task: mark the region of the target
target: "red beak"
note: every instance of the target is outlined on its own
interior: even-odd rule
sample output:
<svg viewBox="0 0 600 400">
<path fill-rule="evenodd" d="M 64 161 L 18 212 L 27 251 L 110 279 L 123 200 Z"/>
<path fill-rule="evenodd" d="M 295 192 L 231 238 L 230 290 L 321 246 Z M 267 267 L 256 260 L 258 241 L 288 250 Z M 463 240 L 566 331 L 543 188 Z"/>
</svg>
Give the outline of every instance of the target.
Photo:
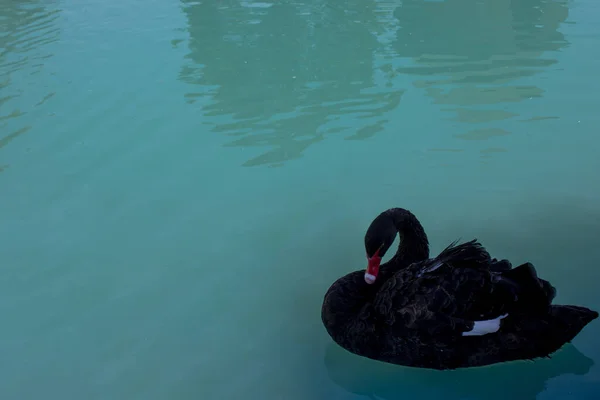
<svg viewBox="0 0 600 400">
<path fill-rule="evenodd" d="M 365 279 L 366 283 L 370 284 L 374 283 L 377 277 L 379 270 L 381 259 L 378 255 L 377 253 L 370 258 L 368 260 L 368 265 L 365 274 Z"/>
</svg>

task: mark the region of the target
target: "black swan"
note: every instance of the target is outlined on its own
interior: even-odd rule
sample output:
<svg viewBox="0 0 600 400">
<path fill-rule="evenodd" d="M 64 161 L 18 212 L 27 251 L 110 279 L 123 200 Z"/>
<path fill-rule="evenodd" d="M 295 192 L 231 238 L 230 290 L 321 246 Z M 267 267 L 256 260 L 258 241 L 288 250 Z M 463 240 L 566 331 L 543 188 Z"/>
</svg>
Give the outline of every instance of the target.
<svg viewBox="0 0 600 400">
<path fill-rule="evenodd" d="M 481 366 L 510 361 L 548 357 L 572 339 L 589 323 L 598 317 L 598 313 L 585 307 L 552 304 L 556 291 L 550 283 L 538 277 L 533 265 L 528 262 L 513 269 L 509 261 L 492 259 L 483 246 L 475 240 L 458 245 L 454 242 L 433 259 L 429 259 L 429 244 L 422 225 L 410 211 L 400 208 L 392 208 L 381 213 L 370 225 L 364 238 L 368 262 L 366 270 L 352 272 L 334 282 L 325 294 L 321 314 L 322 321 L 328 333 L 337 344 L 354 354 L 393 364 L 442 370 Z M 380 265 L 381 260 L 399 233 L 400 244 L 396 255 L 385 264 Z"/>
</svg>

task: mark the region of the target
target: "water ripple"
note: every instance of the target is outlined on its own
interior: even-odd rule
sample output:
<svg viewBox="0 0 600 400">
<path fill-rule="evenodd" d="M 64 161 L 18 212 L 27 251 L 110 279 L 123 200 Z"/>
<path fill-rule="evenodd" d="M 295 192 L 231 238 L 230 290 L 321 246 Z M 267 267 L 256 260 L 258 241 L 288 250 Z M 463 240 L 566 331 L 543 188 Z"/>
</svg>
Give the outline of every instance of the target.
<svg viewBox="0 0 600 400">
<path fill-rule="evenodd" d="M 309 147 L 345 132 L 348 140 L 368 139 L 385 128 L 391 112 L 400 106 L 400 99 L 411 86 L 432 99 L 434 104 L 446 106 L 441 111 L 455 113 L 456 126 L 467 131 L 452 137 L 496 140 L 497 134 L 488 135 L 481 132 L 509 132 L 510 125 L 522 112 L 509 105 L 543 97 L 545 90 L 532 77 L 557 66 L 556 53 L 570 44 L 558 29 L 568 16 L 567 1 L 528 0 L 521 2 L 486 3 L 476 0 L 450 0 L 442 2 L 407 0 L 400 2 L 356 0 L 339 4 L 334 2 L 222 3 L 182 0 L 182 9 L 188 20 L 188 55 L 178 77 L 191 88 L 184 98 L 189 104 L 199 106 L 203 123 L 213 126 L 212 131 L 236 138 L 226 143 L 228 147 L 254 148 L 245 166 L 269 165 L 277 166 L 302 156 Z M 491 125 L 473 130 L 470 124 Z M 531 120 L 556 116 L 526 116 Z M 174 47 L 185 40 L 177 39 Z"/>
<path fill-rule="evenodd" d="M 47 60 L 53 55 L 47 45 L 57 41 L 60 36 L 60 29 L 57 25 L 61 10 L 49 8 L 43 3 L 36 1 L 9 1 L 0 3 L 0 21 L 2 21 L 2 30 L 0 38 L 0 104 L 2 108 L 0 116 L 0 148 L 5 146 L 18 137 L 30 130 L 31 126 L 23 122 L 21 117 L 29 113 L 35 107 L 42 106 L 54 96 L 54 92 L 46 92 L 39 95 L 39 89 L 44 87 L 38 78 L 30 78 L 43 71 Z M 0 171 L 4 170 L 7 166 L 1 164 Z"/>
<path fill-rule="evenodd" d="M 277 166 L 302 156 L 309 147 L 330 137 L 346 133 L 341 139 L 362 140 L 371 137 L 383 129 L 388 121 L 388 113 L 398 107 L 405 89 L 388 78 L 379 79 L 377 55 L 385 53 L 387 44 L 380 37 L 386 30 L 377 22 L 381 17 L 381 8 L 364 9 L 368 2 L 298 4 L 288 2 L 272 3 L 244 3 L 240 6 L 229 5 L 225 8 L 214 2 L 183 2 L 189 24 L 188 63 L 182 67 L 179 78 L 193 88 L 185 97 L 189 104 L 201 103 L 202 121 L 213 126 L 213 131 L 236 138 L 226 143 L 226 147 L 255 148 L 247 154 L 254 154 L 242 165 L 249 166 L 267 165 Z M 279 22 L 284 19 L 289 21 L 285 26 Z"/>
<path fill-rule="evenodd" d="M 556 53 L 570 44 L 559 30 L 568 17 L 568 2 L 564 0 L 555 1 L 537 0 L 486 3 L 474 0 L 466 1 L 425 2 L 418 0 L 406 0 L 393 11 L 399 25 L 393 47 L 396 57 L 411 58 L 410 64 L 392 67 L 397 74 L 406 74 L 414 77 L 413 86 L 423 90 L 436 104 L 456 106 L 444 110 L 456 112 L 456 121 L 469 124 L 509 122 L 520 114 L 506 109 L 510 104 L 542 97 L 546 90 L 530 83 L 529 78 L 557 65 Z M 469 130 L 454 137 L 471 140 L 487 140 L 507 133 L 507 124 L 501 126 L 490 126 L 480 130 Z M 493 110 L 489 106 L 500 107 Z"/>
</svg>

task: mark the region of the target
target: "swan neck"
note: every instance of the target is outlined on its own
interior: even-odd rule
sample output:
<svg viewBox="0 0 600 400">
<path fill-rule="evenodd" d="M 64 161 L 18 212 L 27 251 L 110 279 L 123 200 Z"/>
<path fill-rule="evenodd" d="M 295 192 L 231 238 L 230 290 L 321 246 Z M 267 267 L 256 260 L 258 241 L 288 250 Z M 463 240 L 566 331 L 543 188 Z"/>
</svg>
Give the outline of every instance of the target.
<svg viewBox="0 0 600 400">
<path fill-rule="evenodd" d="M 422 225 L 415 215 L 406 209 L 399 208 L 391 209 L 390 217 L 400 237 L 400 242 L 397 253 L 394 257 L 397 261 L 400 260 L 410 263 L 423 260 L 429 258 L 429 245 L 428 238 Z"/>
</svg>

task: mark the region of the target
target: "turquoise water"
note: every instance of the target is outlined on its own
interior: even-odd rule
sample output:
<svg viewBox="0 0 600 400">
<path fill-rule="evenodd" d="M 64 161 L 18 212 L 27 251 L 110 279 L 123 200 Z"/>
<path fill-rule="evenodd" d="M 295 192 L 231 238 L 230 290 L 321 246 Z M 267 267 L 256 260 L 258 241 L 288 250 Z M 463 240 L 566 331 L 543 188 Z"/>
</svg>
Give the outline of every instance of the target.
<svg viewBox="0 0 600 400">
<path fill-rule="evenodd" d="M 600 7 L 595 1 L 355 0 L 257 3 L 229 0 L 176 1 L 0 0 L 0 332 L 0 398 L 10 400 L 47 399 L 328 399 L 594 399 L 600 389 L 600 323 L 595 321 L 551 360 L 442 373 L 391 366 L 351 356 L 333 344 L 320 323 L 320 306 L 324 292 L 337 277 L 365 266 L 362 237 L 371 219 L 386 207 L 408 207 L 422 220 L 436 254 L 453 239 L 478 237 L 495 257 L 534 262 L 540 274 L 558 286 L 557 301 L 599 309 L 600 219 L 598 79 L 600 36 L 596 25 Z"/>
</svg>

